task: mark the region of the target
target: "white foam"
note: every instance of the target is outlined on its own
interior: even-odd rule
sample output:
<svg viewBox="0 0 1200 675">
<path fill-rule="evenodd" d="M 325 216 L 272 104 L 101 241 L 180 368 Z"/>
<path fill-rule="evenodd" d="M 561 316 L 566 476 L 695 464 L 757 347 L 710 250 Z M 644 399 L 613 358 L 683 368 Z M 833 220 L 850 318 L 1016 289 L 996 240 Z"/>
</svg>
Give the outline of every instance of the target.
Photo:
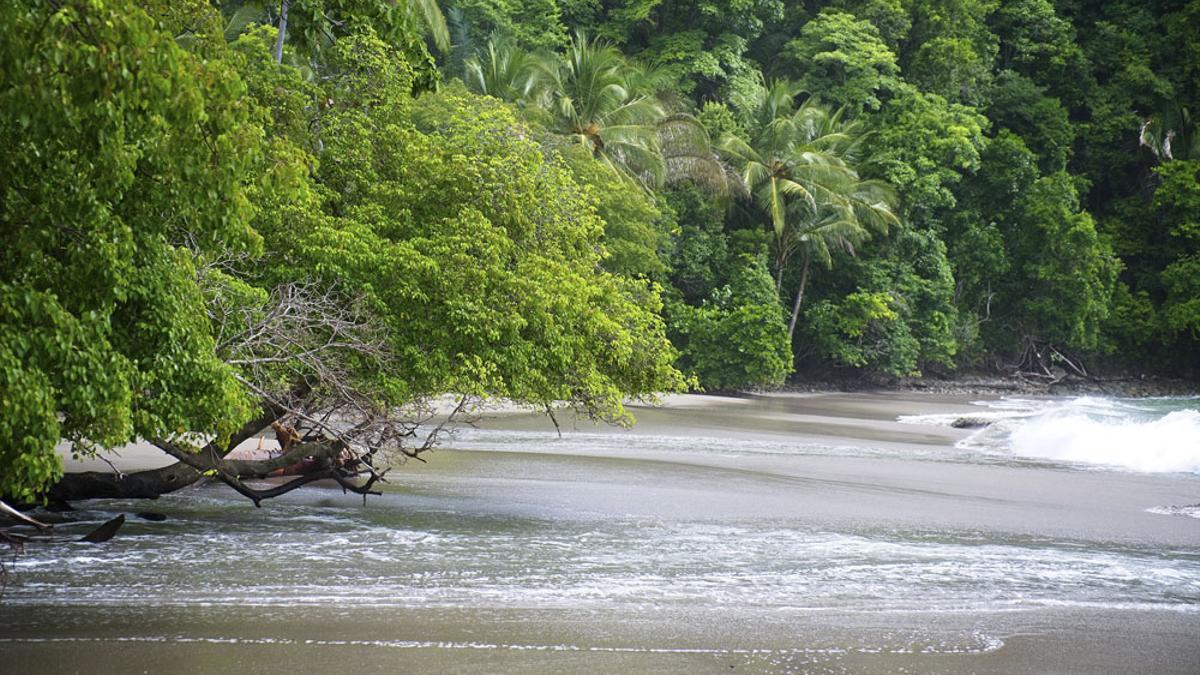
<svg viewBox="0 0 1200 675">
<path fill-rule="evenodd" d="M 1178 515 L 1200 519 L 1200 504 L 1195 505 L 1179 506 L 1157 506 L 1146 509 L 1147 512 L 1162 515 Z"/>
<path fill-rule="evenodd" d="M 1142 472 L 1181 472 L 1200 473 L 1200 413 L 1195 410 L 1174 411 L 1154 420 L 1138 420 L 1118 415 L 1100 416 L 1084 414 L 1067 407 L 1028 420 L 1013 430 L 1009 439 L 1011 451 L 1020 456 L 1122 468 Z"/>
<path fill-rule="evenodd" d="M 429 650 L 467 650 L 604 653 L 745 656 L 829 655 L 895 653 L 985 654 L 996 651 L 1006 644 L 1001 638 L 977 630 L 952 640 L 913 640 L 897 646 L 866 646 L 781 648 L 747 647 L 689 647 L 642 645 L 617 646 L 585 645 L 566 643 L 510 643 L 479 641 L 378 640 L 362 639 L 310 639 L 168 635 L 147 635 L 104 637 L 0 637 L 0 644 L 48 644 L 71 643 L 157 643 L 170 644 L 193 643 L 229 645 L 304 645 Z"/>
<path fill-rule="evenodd" d="M 1085 396 L 1072 399 L 1037 399 L 1007 398 L 997 401 L 981 401 L 974 403 L 985 410 L 964 415 L 919 415 L 900 417 L 899 421 L 908 423 L 947 426 L 964 417 L 987 425 L 957 443 L 956 447 L 989 457 L 1002 457 L 1019 460 L 1042 460 L 1149 473 L 1200 473 L 1200 415 L 1195 406 L 1196 398 L 1118 399 Z"/>
</svg>

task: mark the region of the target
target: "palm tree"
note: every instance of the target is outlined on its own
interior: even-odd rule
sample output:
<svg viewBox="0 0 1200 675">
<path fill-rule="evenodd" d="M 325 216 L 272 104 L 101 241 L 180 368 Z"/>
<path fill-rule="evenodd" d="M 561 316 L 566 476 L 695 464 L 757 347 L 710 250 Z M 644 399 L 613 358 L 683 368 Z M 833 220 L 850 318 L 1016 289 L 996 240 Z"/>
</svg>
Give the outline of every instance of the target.
<svg viewBox="0 0 1200 675">
<path fill-rule="evenodd" d="M 662 167 L 656 124 L 666 116 L 666 111 L 656 94 L 655 74 L 628 60 L 614 47 L 602 40 L 591 40 L 581 31 L 575 35 L 564 54 L 543 56 L 539 60 L 535 76 L 536 86 L 532 94 L 533 101 L 547 114 L 546 126 L 585 147 L 598 159 L 631 173 L 647 183 L 661 179 Z"/>
<path fill-rule="evenodd" d="M 747 139 L 735 134 L 728 134 L 720 140 L 719 149 L 740 168 L 744 183 L 758 205 L 769 217 L 776 243 L 775 267 L 777 288 L 782 288 L 783 273 L 795 248 L 785 244 L 795 226 L 793 202 L 803 202 L 813 214 L 835 201 L 832 186 L 843 184 L 855 175 L 841 156 L 851 138 L 841 131 L 827 109 L 810 99 L 798 108 L 794 102 L 801 92 L 794 83 L 778 79 L 760 89 L 752 99 L 740 102 L 743 122 L 748 130 Z"/>
<path fill-rule="evenodd" d="M 720 161 L 703 126 L 690 114 L 670 111 L 666 102 L 673 94 L 672 82 L 665 72 L 627 59 L 616 49 L 602 40 L 592 40 L 578 32 L 564 53 L 533 54 L 522 49 L 508 36 L 494 32 L 482 48 L 464 62 L 464 80 L 470 90 L 517 104 L 534 121 L 556 135 L 585 148 L 595 158 L 637 180 L 645 187 L 673 180 L 689 179 L 717 194 L 724 194 L 731 182 L 726 165 Z"/>
<path fill-rule="evenodd" d="M 707 131 L 698 119 L 687 113 L 674 113 L 659 121 L 657 125 L 658 143 L 661 154 L 663 177 L 666 182 L 689 181 L 723 200 L 742 187 L 742 182 L 735 169 L 722 159 L 717 152 Z"/>
<path fill-rule="evenodd" d="M 884 182 L 872 180 L 860 180 L 856 177 L 834 187 L 839 198 L 805 217 L 797 218 L 798 226 L 791 228 L 782 245 L 790 250 L 788 257 L 799 251 L 802 261 L 799 281 L 791 312 L 788 328 L 789 339 L 793 336 L 813 262 L 819 263 L 828 269 L 832 266 L 832 251 L 839 248 L 854 256 L 856 247 L 870 237 L 872 231 L 885 233 L 889 225 L 899 222 L 891 208 L 896 198 L 894 189 Z"/>
<path fill-rule="evenodd" d="M 467 59 L 464 64 L 464 81 L 468 88 L 477 93 L 494 97 L 511 103 L 524 104 L 533 98 L 536 84 L 535 70 L 539 62 L 534 56 L 518 47 L 510 37 L 494 32 L 489 38 L 480 53 Z"/>
<path fill-rule="evenodd" d="M 801 253 L 803 264 L 789 324 L 789 338 L 793 334 L 814 259 L 827 266 L 832 264 L 831 250 L 839 248 L 853 254 L 855 247 L 870 236 L 871 230 L 883 231 L 897 219 L 891 209 L 895 194 L 883 182 L 862 180 L 855 169 L 863 137 L 858 123 L 845 121 L 843 110 L 831 111 L 810 97 L 797 107 L 795 100 L 803 92 L 793 83 L 779 79 L 765 85 L 747 99 L 737 102 L 747 131 L 747 139 L 728 133 L 719 144 L 722 153 L 741 168 L 741 177 L 754 202 L 767 214 L 775 240 L 775 266 L 777 290 L 782 291 L 785 270 L 795 254 Z"/>
</svg>

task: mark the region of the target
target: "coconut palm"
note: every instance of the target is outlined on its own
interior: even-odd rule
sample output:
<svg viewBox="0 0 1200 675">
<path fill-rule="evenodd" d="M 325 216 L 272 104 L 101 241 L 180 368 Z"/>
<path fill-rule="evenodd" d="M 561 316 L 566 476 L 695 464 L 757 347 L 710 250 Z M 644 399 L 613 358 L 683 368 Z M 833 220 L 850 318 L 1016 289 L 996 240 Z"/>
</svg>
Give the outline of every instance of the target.
<svg viewBox="0 0 1200 675">
<path fill-rule="evenodd" d="M 742 182 L 735 169 L 720 158 L 707 131 L 698 119 L 687 113 L 674 113 L 659 121 L 657 125 L 658 143 L 661 155 L 663 177 L 666 182 L 690 181 L 713 195 L 724 198 L 742 188 Z"/>
<path fill-rule="evenodd" d="M 625 58 L 618 50 L 603 40 L 591 40 L 583 33 L 577 33 L 563 54 L 543 55 L 539 60 L 535 76 L 536 85 L 530 99 L 544 112 L 545 126 L 587 148 L 598 159 L 631 173 L 647 183 L 662 179 L 662 165 L 656 124 L 666 116 L 666 109 L 655 94 L 657 84 L 654 73 Z"/>
<path fill-rule="evenodd" d="M 532 118 L 552 132 L 586 148 L 595 158 L 638 179 L 643 186 L 658 185 L 667 180 L 690 179 L 719 193 L 728 190 L 727 174 L 702 126 L 693 116 L 673 111 L 667 103 L 674 95 L 673 81 L 665 71 L 628 59 L 604 40 L 592 40 L 579 31 L 562 54 L 524 55 L 510 44 L 494 40 L 468 65 L 468 85 L 478 91 L 506 98 L 516 92 Z M 526 79 L 525 72 L 532 60 L 532 78 Z"/>
<path fill-rule="evenodd" d="M 464 81 L 468 88 L 478 93 L 521 105 L 533 99 L 537 80 L 534 73 L 539 62 L 533 55 L 520 48 L 509 36 L 493 32 L 479 53 L 467 59 L 464 64 Z"/>
<path fill-rule="evenodd" d="M 855 169 L 863 136 L 858 123 L 845 121 L 842 110 L 833 111 L 810 98 L 796 106 L 796 98 L 803 92 L 793 83 L 781 80 L 765 84 L 749 97 L 737 102 L 748 137 L 728 134 L 719 143 L 720 151 L 741 169 L 741 177 L 749 193 L 768 218 L 774 236 L 776 285 L 782 291 L 784 274 L 794 256 L 799 253 L 803 261 L 789 325 L 789 337 L 793 334 L 813 262 L 832 265 L 831 251 L 839 248 L 852 254 L 856 246 L 869 237 L 872 231 L 883 231 L 897 219 L 891 209 L 895 194 L 883 182 L 862 180 Z"/>
<path fill-rule="evenodd" d="M 794 102 L 800 91 L 792 82 L 777 80 L 763 87 L 750 99 L 740 102 L 743 123 L 748 130 L 746 139 L 736 134 L 727 134 L 719 143 L 720 151 L 740 168 L 742 180 L 756 203 L 769 217 L 776 244 L 775 266 L 777 287 L 782 287 L 783 274 L 794 248 L 784 245 L 796 225 L 797 210 L 793 202 L 802 202 L 813 215 L 836 201 L 836 188 L 856 176 L 843 157 L 851 146 L 851 137 L 839 128 L 840 119 L 810 99 L 798 108 Z"/>
<path fill-rule="evenodd" d="M 516 104 L 533 120 L 557 136 L 584 147 L 596 159 L 639 180 L 644 187 L 687 178 L 717 193 L 727 192 L 731 181 L 725 164 L 720 162 L 706 131 L 694 117 L 685 113 L 671 112 L 666 102 L 673 94 L 672 82 L 666 72 L 631 61 L 605 42 L 578 33 L 563 53 L 533 54 L 522 49 L 508 36 L 494 32 L 482 47 L 464 62 L 464 80 L 469 89 Z"/>
<path fill-rule="evenodd" d="M 800 276 L 789 320 L 788 331 L 789 338 L 793 335 L 804 297 L 812 265 L 814 261 L 828 269 L 832 266 L 832 251 L 840 249 L 854 256 L 856 247 L 869 238 L 872 232 L 886 232 L 889 226 L 899 222 L 891 207 L 896 198 L 894 189 L 883 181 L 861 180 L 855 177 L 832 187 L 838 198 L 823 205 L 815 211 L 805 213 L 808 204 L 799 204 L 801 213 L 781 244 L 788 250 L 786 260 L 799 253 L 801 261 Z"/>
</svg>

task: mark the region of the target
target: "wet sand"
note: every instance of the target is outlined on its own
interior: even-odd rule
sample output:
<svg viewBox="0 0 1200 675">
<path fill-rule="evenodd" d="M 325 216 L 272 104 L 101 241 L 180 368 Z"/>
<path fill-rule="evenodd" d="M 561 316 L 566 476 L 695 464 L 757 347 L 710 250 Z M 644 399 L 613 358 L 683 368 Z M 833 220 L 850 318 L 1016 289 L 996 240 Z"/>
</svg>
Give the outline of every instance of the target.
<svg viewBox="0 0 1200 675">
<path fill-rule="evenodd" d="M 1148 513 L 1149 507 L 1200 502 L 1200 476 L 1086 470 L 1038 463 L 965 459 L 953 445 L 970 431 L 896 423 L 899 414 L 977 413 L 969 398 L 906 393 L 812 394 L 740 399 L 676 397 L 665 408 L 636 410 L 640 425 L 629 431 L 566 422 L 561 441 L 545 417 L 501 410 L 424 465 L 412 462 L 399 470 L 387 495 L 362 507 L 337 493 L 308 492 L 280 502 L 256 534 L 258 514 L 208 487 L 162 501 L 155 507 L 188 524 L 187 537 L 206 539 L 190 527 L 207 517 L 256 541 L 319 514 L 323 536 L 367 529 L 409 528 L 419 538 L 374 567 L 354 565 L 355 540 L 330 552 L 338 592 L 326 600 L 257 598 L 228 565 L 212 564 L 213 590 L 190 599 L 132 580 L 127 594 L 101 571 L 78 579 L 101 589 L 96 596 L 14 587 L 0 609 L 0 671 L 109 672 L 496 672 L 1199 672 L 1200 661 L 1200 519 Z M 299 549 L 295 560 L 274 552 L 257 557 L 277 590 L 290 579 L 319 588 Z M 204 557 L 163 564 L 199 574 Z M 395 569 L 398 580 L 382 585 L 368 571 Z M 213 559 L 236 554 L 214 538 Z M 30 569 L 29 580 L 72 579 Z M 446 545 L 419 537 L 461 535 Z M 150 528 L 131 533 L 155 547 Z M 811 444 L 804 452 L 786 452 L 791 444 Z"/>
<path fill-rule="evenodd" d="M 1164 617 L 1156 612 L 1042 611 L 1035 616 L 979 613 L 966 620 L 894 615 L 830 614 L 819 616 L 728 616 L 696 622 L 694 616 L 581 617 L 570 613 L 490 612 L 379 612 L 363 609 L 351 616 L 311 609 L 304 612 L 224 612 L 216 620 L 196 611 L 139 625 L 145 617 L 127 616 L 121 631 L 71 630 L 73 636 L 48 642 L 25 642 L 20 629 L 8 628 L 0 649 L 6 673 L 195 673 L 218 672 L 269 673 L 323 672 L 536 673 L 809 673 L 884 672 L 957 673 L 1196 673 L 1197 617 Z M 972 631 L 1003 644 L 973 643 L 980 651 L 952 653 Z M 996 638 L 983 632 L 996 625 L 1008 626 Z"/>
</svg>

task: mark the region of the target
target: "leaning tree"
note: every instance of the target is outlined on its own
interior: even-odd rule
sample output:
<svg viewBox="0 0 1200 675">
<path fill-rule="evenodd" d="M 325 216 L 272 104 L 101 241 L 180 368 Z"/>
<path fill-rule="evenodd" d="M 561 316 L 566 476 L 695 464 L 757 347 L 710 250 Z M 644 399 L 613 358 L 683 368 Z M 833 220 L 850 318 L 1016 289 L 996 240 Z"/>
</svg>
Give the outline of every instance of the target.
<svg viewBox="0 0 1200 675">
<path fill-rule="evenodd" d="M 220 16 L 202 3 L 181 4 L 77 1 L 52 5 L 27 1 L 0 7 L 0 109 L 0 192 L 0 491 L 8 500 L 155 497 L 211 475 L 257 503 L 325 477 L 365 495 L 383 478 L 388 457 L 417 457 L 435 445 L 442 423 L 482 398 L 498 396 L 545 408 L 565 403 L 612 422 L 627 419 L 621 401 L 680 386 L 652 287 L 602 270 L 601 229 L 589 197 L 562 166 L 547 159 L 507 109 L 487 99 L 442 95 L 412 99 L 413 69 L 401 54 L 367 30 L 345 36 L 323 51 L 315 79 L 274 61 L 274 29 L 260 26 L 227 45 Z M 54 445 L 69 439 L 78 455 L 92 455 L 139 437 L 176 461 L 157 471 L 63 474 Z M 282 454 L 268 459 L 233 459 L 235 446 L 273 426 Z M 312 470 L 275 488 L 247 483 L 302 460 Z"/>
</svg>

